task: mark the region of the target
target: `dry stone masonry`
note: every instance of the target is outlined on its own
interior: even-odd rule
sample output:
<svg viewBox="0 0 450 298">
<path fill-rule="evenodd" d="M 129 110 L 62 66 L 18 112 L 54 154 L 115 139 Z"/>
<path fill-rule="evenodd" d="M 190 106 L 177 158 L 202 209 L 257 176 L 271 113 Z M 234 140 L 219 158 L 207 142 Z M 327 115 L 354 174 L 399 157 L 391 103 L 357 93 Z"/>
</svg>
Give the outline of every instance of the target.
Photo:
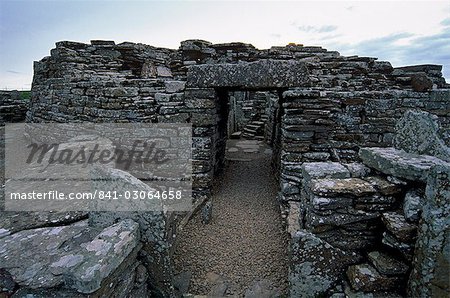
<svg viewBox="0 0 450 298">
<path fill-rule="evenodd" d="M 224 165 L 227 139 L 243 137 L 263 140 L 273 148 L 272 166 L 279 183 L 278 200 L 291 237 L 289 279 L 291 297 L 363 297 L 364 293 L 373 297 L 440 297 L 448 295 L 449 246 L 450 92 L 438 65 L 421 65 L 393 68 L 390 63 L 369 57 L 347 56 L 318 47 L 291 45 L 260 50 L 246 43 L 213 44 L 202 40 L 184 40 L 177 51 L 140 44 L 96 40 L 88 44 L 66 41 L 58 42 L 50 55 L 35 63 L 32 94 L 26 117 L 27 122 L 117 122 L 192 123 L 193 157 L 193 197 L 194 211 L 188 214 L 158 213 L 106 214 L 67 214 L 69 220 L 48 221 L 48 216 L 38 217 L 34 226 L 13 229 L 12 220 L 5 220 L 0 230 L 0 291 L 15 297 L 53 293 L 58 296 L 74 297 L 101 296 L 130 297 L 150 295 L 173 297 L 181 295 L 173 286 L 172 256 L 178 228 L 197 210 L 215 210 L 210 201 L 213 180 Z M 50 250 L 43 255 L 18 256 L 18 240 L 31 250 L 44 241 Z M 7 121 L 16 118 L 2 112 Z M 111 175 L 126 175 L 117 171 Z"/>
<path fill-rule="evenodd" d="M 15 90 L 11 91 L 0 91 L 0 123 L 2 124 L 6 122 L 20 122 L 25 120 L 27 109 L 27 102 L 21 99 L 20 93 Z"/>
</svg>

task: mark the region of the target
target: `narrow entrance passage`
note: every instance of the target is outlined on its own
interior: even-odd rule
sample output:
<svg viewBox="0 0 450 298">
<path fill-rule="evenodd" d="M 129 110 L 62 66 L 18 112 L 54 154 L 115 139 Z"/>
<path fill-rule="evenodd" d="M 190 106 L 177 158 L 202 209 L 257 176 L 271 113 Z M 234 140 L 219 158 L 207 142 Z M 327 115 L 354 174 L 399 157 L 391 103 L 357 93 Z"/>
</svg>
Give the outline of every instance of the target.
<svg viewBox="0 0 450 298">
<path fill-rule="evenodd" d="M 179 244 L 175 253 L 175 263 L 177 272 L 185 276 L 191 275 L 189 293 L 212 296 L 253 294 L 257 298 L 270 293 L 281 295 L 286 294 L 288 269 L 286 236 L 283 231 L 279 208 L 276 201 L 277 185 L 271 167 L 271 151 L 262 141 L 248 140 L 229 140 L 227 153 L 228 161 L 223 173 L 216 179 L 212 201 L 212 222 L 204 226 L 199 215 L 190 221 L 179 236 Z"/>
</svg>

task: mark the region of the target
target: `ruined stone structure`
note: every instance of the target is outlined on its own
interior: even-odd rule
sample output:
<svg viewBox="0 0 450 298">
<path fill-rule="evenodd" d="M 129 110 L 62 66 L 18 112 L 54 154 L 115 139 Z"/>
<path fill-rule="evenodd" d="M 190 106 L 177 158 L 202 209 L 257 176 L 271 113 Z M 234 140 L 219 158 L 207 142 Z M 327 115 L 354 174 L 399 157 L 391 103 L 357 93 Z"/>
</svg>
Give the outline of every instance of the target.
<svg viewBox="0 0 450 298">
<path fill-rule="evenodd" d="M 89 44 L 64 41 L 57 43 L 51 55 L 34 64 L 33 92 L 27 117 L 28 122 L 172 122 L 191 123 L 193 127 L 193 185 L 194 205 L 199 206 L 209 199 L 214 175 L 223 167 L 226 142 L 231 130 L 252 132 L 262 126 L 265 140 L 273 149 L 273 167 L 280 186 L 278 199 L 292 237 L 291 245 L 290 292 L 292 297 L 350 294 L 358 291 L 406 294 L 405 287 L 412 297 L 449 292 L 448 283 L 440 279 L 439 272 L 448 272 L 448 218 L 448 146 L 450 142 L 450 92 L 441 72 L 442 66 L 428 65 L 393 68 L 390 63 L 367 57 L 345 57 L 336 52 L 317 47 L 294 45 L 260 50 L 244 43 L 214 44 L 198 40 L 183 41 L 178 50 L 162 49 L 141 44 L 94 41 Z M 142 222 L 160 222 L 162 226 L 154 225 L 164 239 L 147 239 L 143 245 L 158 249 L 159 257 L 148 258 L 144 267 L 132 254 L 149 252 L 135 243 L 127 249 L 126 265 L 115 264 L 111 272 L 133 271 L 134 281 L 128 281 L 126 293 L 116 295 L 121 297 L 139 291 L 153 290 L 167 297 L 177 295 L 171 284 L 170 260 L 172 245 L 169 235 L 170 215 L 145 214 L 129 218 L 122 217 L 115 228 L 128 230 L 135 237 L 142 237 Z M 419 138 L 416 142 L 406 142 L 415 135 L 396 122 L 409 110 L 421 110 L 428 120 L 416 125 L 433 133 L 435 139 L 429 144 Z M 96 276 L 100 281 L 88 288 L 74 276 L 45 287 L 59 287 L 54 291 L 78 291 L 80 296 L 89 293 L 105 294 L 107 283 L 114 275 Z M 23 293 L 40 287 L 36 284 L 18 279 L 12 272 L 12 280 Z M 90 229 L 104 228 L 115 221 L 101 223 L 97 222 Z M 18 232 L 0 239 L 8 245 L 9 237 L 26 237 Z M 165 268 L 160 276 L 149 268 Z M 134 231 L 136 221 L 140 224 L 141 236 Z M 412 119 L 404 121 L 403 126 L 410 127 Z M 152 267 L 151 259 L 161 263 Z"/>
<path fill-rule="evenodd" d="M 27 109 L 27 103 L 20 98 L 20 93 L 16 90 L 11 91 L 0 91 L 0 123 L 11 122 L 20 122 L 25 120 Z"/>
</svg>

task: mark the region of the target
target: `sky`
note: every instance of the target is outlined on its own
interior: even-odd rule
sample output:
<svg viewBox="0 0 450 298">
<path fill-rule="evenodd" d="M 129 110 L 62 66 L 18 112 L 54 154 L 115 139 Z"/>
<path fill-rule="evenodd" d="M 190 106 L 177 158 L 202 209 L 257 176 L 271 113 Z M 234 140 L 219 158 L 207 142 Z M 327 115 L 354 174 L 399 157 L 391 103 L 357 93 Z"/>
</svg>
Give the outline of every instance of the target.
<svg viewBox="0 0 450 298">
<path fill-rule="evenodd" d="M 117 43 L 127 41 L 177 49 L 183 39 L 202 39 L 217 43 L 238 41 L 252 44 L 261 49 L 285 45 L 292 42 L 307 45 L 318 45 L 331 50 L 337 50 L 343 55 L 354 55 L 375 57 L 391 62 L 394 67 L 407 65 L 431 63 L 443 65 L 445 78 L 450 82 L 450 1 L 359 1 L 355 2 L 339 1 L 152 1 L 62 0 L 57 1 L 21 0 L 12 1 L 0 0 L 0 89 L 30 90 L 33 73 L 33 62 L 48 56 L 56 41 L 67 40 L 85 42 L 96 39 L 113 40 Z"/>
</svg>

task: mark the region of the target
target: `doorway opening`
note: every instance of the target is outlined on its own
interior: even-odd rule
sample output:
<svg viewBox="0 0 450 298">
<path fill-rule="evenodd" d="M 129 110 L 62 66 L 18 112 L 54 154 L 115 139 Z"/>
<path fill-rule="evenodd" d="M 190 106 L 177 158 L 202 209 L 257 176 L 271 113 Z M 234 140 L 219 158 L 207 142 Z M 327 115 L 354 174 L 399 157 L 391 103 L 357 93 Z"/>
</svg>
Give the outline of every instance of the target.
<svg viewBox="0 0 450 298">
<path fill-rule="evenodd" d="M 278 172 L 280 154 L 279 145 L 281 132 L 282 100 L 282 90 L 241 90 L 217 89 L 217 123 L 212 144 L 215 146 L 214 179 L 211 201 L 212 205 L 210 222 L 206 225 L 202 221 L 202 213 L 197 214 L 185 227 L 181 233 L 175 253 L 176 287 L 183 288 L 180 292 L 201 295 L 220 296 L 253 294 L 257 296 L 286 296 L 288 284 L 288 237 L 283 227 L 277 196 L 279 189 L 279 183 L 274 174 Z"/>
</svg>

